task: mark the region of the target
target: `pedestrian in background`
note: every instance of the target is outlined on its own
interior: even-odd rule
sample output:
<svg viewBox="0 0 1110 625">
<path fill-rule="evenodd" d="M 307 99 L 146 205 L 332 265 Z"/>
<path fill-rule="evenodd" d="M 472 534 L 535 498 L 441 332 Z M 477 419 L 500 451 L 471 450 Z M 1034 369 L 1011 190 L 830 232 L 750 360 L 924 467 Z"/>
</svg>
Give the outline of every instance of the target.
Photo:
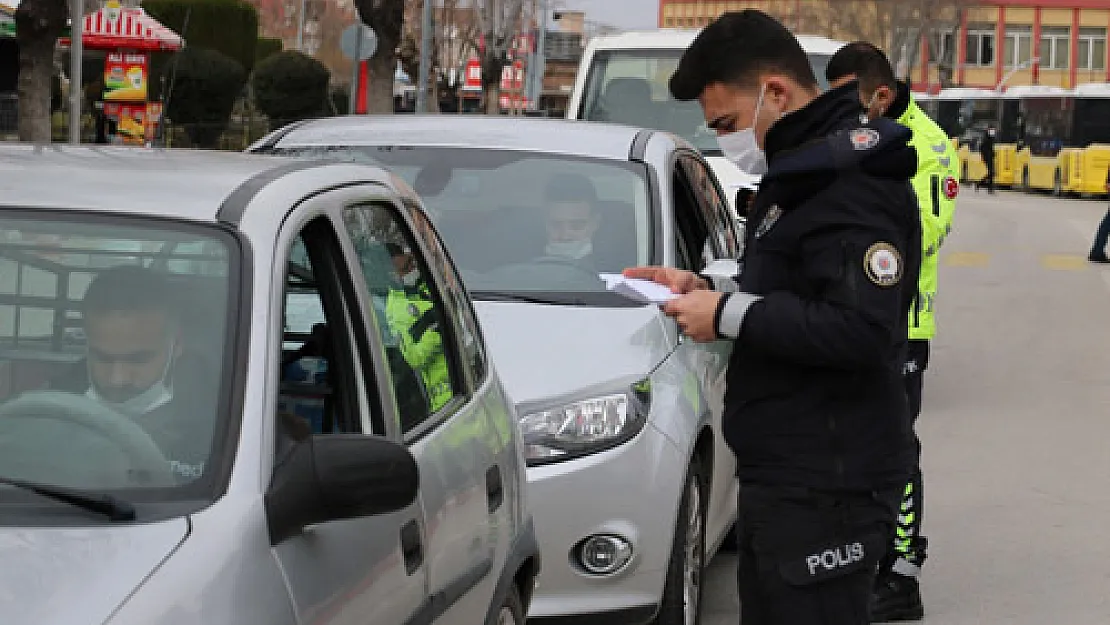
<svg viewBox="0 0 1110 625">
<path fill-rule="evenodd" d="M 989 194 L 994 194 L 995 162 L 995 138 L 996 132 L 994 126 L 989 126 L 981 141 L 980 148 L 980 154 L 986 169 L 986 175 L 976 186 L 976 190 L 986 187 Z"/>
<path fill-rule="evenodd" d="M 1107 256 L 1106 250 L 1107 246 L 1110 241 L 1110 210 L 1109 208 L 1098 226 L 1091 250 L 1088 257 L 1089 261 L 1097 263 L 1110 263 L 1110 257 Z M 1105 187 L 1108 193 L 1110 193 L 1110 171 L 1108 171 Z"/>
<path fill-rule="evenodd" d="M 723 434 L 736 457 L 740 491 L 737 533 L 741 619 L 744 625 L 863 625 L 869 622 L 869 605 L 877 566 L 893 536 L 898 502 L 916 459 L 903 379 L 908 309 L 916 292 L 921 248 L 917 203 L 908 181 L 917 167 L 908 129 L 883 118 L 863 125 L 858 91 L 853 87 L 821 94 L 806 53 L 791 32 L 761 11 L 728 12 L 702 30 L 683 55 L 668 87 L 676 101 L 698 100 L 726 158 L 751 175 L 763 175 L 749 213 L 742 274 L 719 282 L 675 268 L 643 267 L 625 270 L 628 276 L 654 280 L 683 295 L 663 306 L 685 335 L 696 341 L 733 340 L 724 401 Z"/>
<path fill-rule="evenodd" d="M 870 119 L 885 116 L 910 129 L 914 135 L 910 142 L 917 154 L 917 171 L 912 181 L 916 193 L 922 228 L 922 260 L 918 289 L 909 317 L 909 348 L 903 371 L 906 391 L 914 425 L 921 410 L 924 374 L 929 362 L 930 342 L 936 331 L 934 316 L 938 275 L 938 252 L 950 232 L 958 189 L 958 155 L 944 130 L 917 105 L 906 82 L 899 82 L 886 55 L 874 45 L 862 41 L 845 45 L 831 57 L 826 69 L 826 78 L 834 89 L 855 82 Z M 925 562 L 927 541 L 921 533 L 924 504 L 920 461 L 903 495 L 895 539 L 880 566 L 872 608 L 872 622 L 922 619 L 924 612 L 918 581 L 921 567 Z M 917 438 L 918 454 L 920 458 L 920 442 Z"/>
</svg>

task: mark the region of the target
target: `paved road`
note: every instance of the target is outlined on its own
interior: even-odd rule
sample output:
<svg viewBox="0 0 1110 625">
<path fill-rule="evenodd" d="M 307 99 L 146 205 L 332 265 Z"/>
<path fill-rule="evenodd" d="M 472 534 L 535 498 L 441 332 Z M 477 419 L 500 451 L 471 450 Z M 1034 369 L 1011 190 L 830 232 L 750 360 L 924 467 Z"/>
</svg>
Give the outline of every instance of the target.
<svg viewBox="0 0 1110 625">
<path fill-rule="evenodd" d="M 1102 201 L 1062 200 L 1004 192 L 991 196 L 965 188 L 958 205 L 955 232 L 942 251 L 938 319 L 940 331 L 928 373 L 920 427 L 926 483 L 925 533 L 932 543 L 923 581 L 927 625 L 1105 625 L 1110 622 L 1110 542 L 1106 528 L 1110 513 L 1110 266 L 1089 265 L 1085 259 L 1094 230 L 1107 205 Z M 705 625 L 736 625 L 735 559 L 725 553 L 714 561 L 707 584 Z"/>
</svg>

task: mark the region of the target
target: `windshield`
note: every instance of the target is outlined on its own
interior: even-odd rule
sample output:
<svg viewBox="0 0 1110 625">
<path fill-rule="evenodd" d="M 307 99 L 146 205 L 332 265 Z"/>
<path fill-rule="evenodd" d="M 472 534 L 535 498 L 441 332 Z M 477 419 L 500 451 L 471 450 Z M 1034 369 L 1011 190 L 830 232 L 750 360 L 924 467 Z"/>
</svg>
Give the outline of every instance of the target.
<svg viewBox="0 0 1110 625">
<path fill-rule="evenodd" d="M 586 80 L 579 117 L 585 120 L 611 122 L 669 131 L 687 140 L 706 155 L 720 156 L 715 133 L 707 128 L 698 101 L 678 102 L 669 95 L 668 81 L 676 69 L 683 49 L 659 49 L 655 50 L 600 50 L 594 57 Z M 825 71 L 830 55 L 809 54 L 810 62 L 822 90 L 826 89 Z"/>
<path fill-rule="evenodd" d="M 409 183 L 423 201 L 470 292 L 481 298 L 496 293 L 563 303 L 612 303 L 616 298 L 596 297 L 607 292 L 599 274 L 651 262 L 652 214 L 645 168 L 634 163 L 483 148 L 406 148 L 364 147 L 278 148 L 275 153 L 333 157 L 367 162 L 390 169 Z"/>
<path fill-rule="evenodd" d="M 166 221 L 65 217 L 52 213 L 12 212 L 0 219 L 0 477 L 98 492 L 137 488 L 127 497 L 146 501 L 197 496 L 187 485 L 201 486 L 220 427 L 229 348 L 226 344 L 231 273 L 230 237 L 220 231 Z M 26 497 L 3 487 L 3 498 Z"/>
</svg>

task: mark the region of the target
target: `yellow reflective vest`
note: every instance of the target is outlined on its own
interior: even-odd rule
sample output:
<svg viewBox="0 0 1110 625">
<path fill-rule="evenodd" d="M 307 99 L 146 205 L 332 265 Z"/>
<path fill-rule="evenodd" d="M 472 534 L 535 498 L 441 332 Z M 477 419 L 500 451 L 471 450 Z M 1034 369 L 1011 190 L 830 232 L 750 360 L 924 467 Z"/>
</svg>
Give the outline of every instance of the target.
<svg viewBox="0 0 1110 625">
<path fill-rule="evenodd" d="M 919 203 L 921 218 L 923 251 L 918 294 L 910 311 L 909 336 L 910 340 L 930 340 L 936 334 L 935 311 L 938 277 L 938 251 L 951 231 L 954 210 L 959 188 L 959 157 L 952 142 L 941 127 L 925 113 L 910 96 L 907 110 L 896 120 L 913 131 L 910 143 L 915 149 L 918 157 L 918 169 L 912 181 Z"/>
</svg>

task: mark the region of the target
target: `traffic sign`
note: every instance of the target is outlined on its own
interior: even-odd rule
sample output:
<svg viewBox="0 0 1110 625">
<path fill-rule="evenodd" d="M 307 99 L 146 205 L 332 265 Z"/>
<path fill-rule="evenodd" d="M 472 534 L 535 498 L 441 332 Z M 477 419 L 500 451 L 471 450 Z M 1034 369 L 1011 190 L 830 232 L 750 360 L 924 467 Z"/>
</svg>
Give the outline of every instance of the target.
<svg viewBox="0 0 1110 625">
<path fill-rule="evenodd" d="M 342 33 L 340 43 L 341 50 L 347 58 L 357 61 L 366 60 L 373 56 L 377 49 L 378 43 L 378 38 L 374 30 L 360 22 L 349 25 Z"/>
</svg>

